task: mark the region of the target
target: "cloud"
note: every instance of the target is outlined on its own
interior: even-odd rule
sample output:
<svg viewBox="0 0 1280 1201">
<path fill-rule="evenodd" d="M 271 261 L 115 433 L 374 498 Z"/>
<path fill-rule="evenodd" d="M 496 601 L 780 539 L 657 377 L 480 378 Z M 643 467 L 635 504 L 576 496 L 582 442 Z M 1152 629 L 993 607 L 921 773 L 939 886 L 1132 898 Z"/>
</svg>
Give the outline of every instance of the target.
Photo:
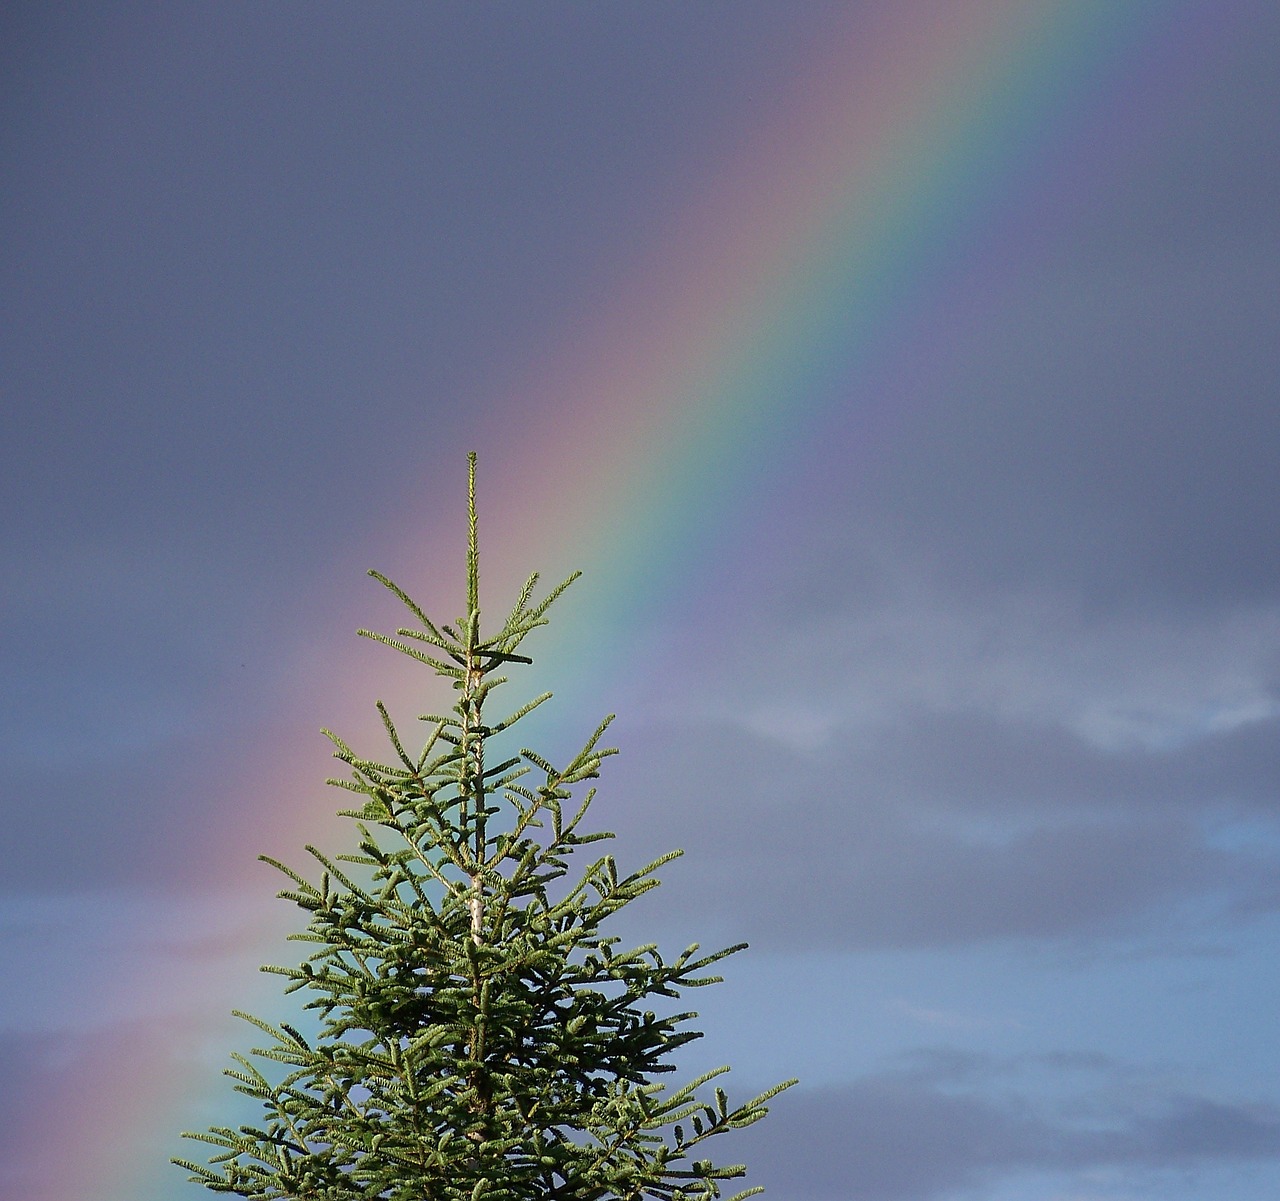
<svg viewBox="0 0 1280 1201">
<path fill-rule="evenodd" d="M 1087 1175 L 1106 1168 L 1148 1186 L 1172 1166 L 1193 1173 L 1228 1161 L 1280 1161 L 1280 1106 L 1248 1100 L 1216 1098 L 1159 1084 L 1148 1075 L 1097 1056 L 1041 1056 L 1004 1060 L 946 1053 L 905 1059 L 899 1066 L 842 1087 L 798 1091 L 779 1099 L 767 1121 L 752 1131 L 750 1149 L 742 1152 L 753 1166 L 751 1181 L 797 1201 L 935 1201 L 1037 1173 L 1054 1172 L 1078 1179 L 1082 1189 Z M 1061 1074 L 1068 1071 L 1070 1087 L 1063 1092 Z"/>
<path fill-rule="evenodd" d="M 693 630 L 672 661 L 692 665 L 654 682 L 633 725 L 622 719 L 623 757 L 607 768 L 597 818 L 654 851 L 684 845 L 697 865 L 668 903 L 728 914 L 736 935 L 794 946 L 927 947 L 986 941 L 1197 937 L 1229 920 L 1275 908 L 1280 840 L 1280 605 L 1103 613 L 1054 591 L 948 590 L 934 567 L 897 544 L 854 532 L 836 556 L 802 555 L 831 569 L 823 608 L 787 622 L 791 584 L 770 581 L 746 603 L 737 625 Z M 865 548 L 863 575 L 842 589 L 832 557 L 857 558 Z"/>
<path fill-rule="evenodd" d="M 1248 911 L 1264 912 L 1276 903 L 1275 874 L 1280 858 L 1275 820 L 1280 730 L 1273 720 L 1215 735 L 1172 751 L 1101 749 L 1062 729 L 962 713 L 922 713 L 869 737 L 807 753 L 763 740 L 740 727 L 708 724 L 657 728 L 625 752 L 644 764 L 635 774 L 606 775 L 596 820 L 618 829 L 637 855 L 683 845 L 696 867 L 678 873 L 657 904 L 722 914 L 738 934 L 764 944 L 866 948 L 942 946 L 994 940 L 1117 939 L 1150 934 L 1195 939 Z"/>
<path fill-rule="evenodd" d="M 1100 613 L 1063 590 L 1030 587 L 955 589 L 936 559 L 910 550 L 900 539 L 864 528 L 812 534 L 798 557 L 748 581 L 751 590 L 739 611 L 689 635 L 672 658 L 697 669 L 666 674 L 651 685 L 645 711 L 663 718 L 686 715 L 742 724 L 757 734 L 809 751 L 834 739 L 880 732 L 912 712 L 965 713 L 1063 728 L 1106 750 L 1135 746 L 1162 749 L 1280 715 L 1280 603 L 1235 606 L 1215 612 L 1188 612 L 1154 607 L 1139 613 Z M 762 544 L 759 554 L 767 561 L 771 548 Z"/>
</svg>

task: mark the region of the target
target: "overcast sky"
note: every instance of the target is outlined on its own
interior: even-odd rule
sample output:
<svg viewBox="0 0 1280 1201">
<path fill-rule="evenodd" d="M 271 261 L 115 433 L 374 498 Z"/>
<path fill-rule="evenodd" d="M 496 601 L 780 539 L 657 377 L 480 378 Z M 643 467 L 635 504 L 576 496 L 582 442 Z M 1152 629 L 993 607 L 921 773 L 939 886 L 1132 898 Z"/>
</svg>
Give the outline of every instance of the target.
<svg viewBox="0 0 1280 1201">
<path fill-rule="evenodd" d="M 626 927 L 636 938 L 753 944 L 698 1001 L 707 1035 L 689 1063 L 733 1063 L 740 1090 L 803 1078 L 735 1148 L 776 1201 L 1267 1201 L 1280 1190 L 1280 552 L 1280 8 L 1264 0 L 1080 4 L 1076 49 L 1025 63 L 1028 123 L 1007 161 L 990 149 L 930 192 L 931 224 L 894 247 L 875 351 L 819 385 L 797 368 L 774 379 L 773 434 L 685 469 L 627 434 L 634 359 L 664 351 L 634 332 L 687 302 L 679 263 L 741 215 L 751 179 L 785 208 L 785 175 L 832 156 L 813 95 L 889 96 L 877 83 L 986 9 L 1009 31 L 1055 22 L 1043 0 L 923 0 L 895 25 L 893 4 L 743 3 L 668 4 L 9 4 L 0 18 L 0 965 L 0 1192 L 23 1201 L 176 1201 L 200 1194 L 166 1163 L 180 1128 L 224 1121 L 231 1005 L 283 1013 L 255 969 L 292 918 L 254 856 L 339 839 L 321 724 L 373 738 L 372 701 L 388 692 L 418 706 L 415 676 L 351 635 L 399 619 L 361 574 L 374 566 L 454 597 L 462 558 L 465 451 L 481 453 L 481 515 L 504 556 L 497 573 L 585 566 L 544 669 L 568 699 L 548 738 L 570 738 L 616 707 L 618 739 L 596 810 L 627 864 L 680 845 L 687 853 Z M 682 528 L 643 534 L 673 484 L 703 499 Z M 569 401 L 553 389 L 589 358 L 599 402 Z M 615 509 L 572 479 L 613 470 L 630 491 Z M 691 391 L 654 410 L 673 437 L 702 403 Z M 827 337 L 864 319 L 832 302 L 821 313 Z M 573 658 L 575 621 L 613 649 Z M 504 522 L 552 560 L 519 562 Z M 710 436 L 730 444 L 738 417 L 722 403 Z M 621 566 L 599 547 L 604 534 L 635 555 Z"/>
</svg>

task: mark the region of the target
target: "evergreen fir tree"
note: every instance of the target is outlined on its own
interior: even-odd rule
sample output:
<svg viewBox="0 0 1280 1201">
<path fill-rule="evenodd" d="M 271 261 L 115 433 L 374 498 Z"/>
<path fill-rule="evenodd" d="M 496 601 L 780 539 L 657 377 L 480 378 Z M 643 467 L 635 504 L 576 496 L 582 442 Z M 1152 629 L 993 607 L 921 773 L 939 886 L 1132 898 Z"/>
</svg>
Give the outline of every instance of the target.
<svg viewBox="0 0 1280 1201">
<path fill-rule="evenodd" d="M 316 948 L 298 967 L 264 967 L 287 978 L 286 992 L 303 990 L 319 1020 L 318 1037 L 243 1014 L 267 1039 L 227 1071 L 238 1091 L 262 1102 L 261 1124 L 184 1135 L 216 1147 L 208 1166 L 174 1160 L 210 1189 L 256 1199 L 432 1201 L 690 1201 L 720 1197 L 722 1181 L 745 1175 L 742 1165 L 717 1166 L 700 1155 L 708 1138 L 757 1121 L 786 1082 L 736 1107 L 713 1082 L 727 1067 L 668 1090 L 656 1078 L 673 1071 L 672 1054 L 701 1034 L 687 1026 L 694 1013 L 664 1013 L 664 1002 L 719 979 L 706 970 L 741 946 L 701 955 L 696 944 L 668 962 L 654 944 L 627 950 L 601 927 L 608 918 L 658 884 L 655 873 L 677 850 L 626 876 L 606 854 L 570 883 L 569 859 L 579 848 L 613 835 L 582 829 L 595 789 L 578 796 L 613 750 L 600 747 L 607 719 L 572 760 L 560 767 L 530 750 L 496 751 L 548 693 L 496 721 L 485 712 L 508 667 L 533 662 L 518 650 L 576 574 L 535 602 L 536 574 L 528 580 L 503 627 L 490 637 L 480 632 L 474 454 L 470 458 L 467 614 L 453 625 L 435 624 L 394 582 L 370 572 L 408 607 L 416 623 L 392 637 L 360 630 L 449 678 L 458 696 L 450 714 L 424 717 L 431 730 L 421 751 L 410 754 L 383 704 L 377 705 L 395 756 L 389 765 L 361 757 L 326 730 L 351 778 L 329 782 L 358 794 L 359 852 L 331 857 L 308 845 L 320 873 L 318 883 L 266 856 L 292 883 L 281 895 L 311 915 L 305 931 L 291 936 Z"/>
</svg>

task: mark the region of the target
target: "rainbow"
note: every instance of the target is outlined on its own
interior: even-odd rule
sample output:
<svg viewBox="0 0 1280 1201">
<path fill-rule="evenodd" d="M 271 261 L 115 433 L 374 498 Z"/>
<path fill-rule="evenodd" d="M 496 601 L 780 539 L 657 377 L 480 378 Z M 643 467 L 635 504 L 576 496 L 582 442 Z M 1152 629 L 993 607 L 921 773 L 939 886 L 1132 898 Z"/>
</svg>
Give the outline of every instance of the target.
<svg viewBox="0 0 1280 1201">
<path fill-rule="evenodd" d="M 725 165 L 708 194 L 603 311 L 526 380 L 517 397 L 492 399 L 510 418 L 505 442 L 480 449 L 482 552 L 488 596 L 506 599 L 527 570 L 585 568 L 572 622 L 553 626 L 534 650 L 550 665 L 570 623 L 579 667 L 559 669 L 575 729 L 592 725 L 601 697 L 615 697 L 627 672 L 640 672 L 643 648 L 616 635 L 641 616 L 691 602 L 701 560 L 734 537 L 748 482 L 797 469 L 823 421 L 856 405 L 875 410 L 874 383 L 913 353 L 928 310 L 943 300 L 954 267 L 1021 217 L 1052 169 L 1063 187 L 1071 146 L 1100 118 L 1111 81 L 1124 78 L 1136 48 L 1177 35 L 1187 11 L 1179 5 L 1079 0 L 962 0 L 924 5 L 851 6 L 743 158 Z M 166 1162 L 177 1126 L 208 1124 L 204 1104 L 227 1090 L 214 1065 L 173 1051 L 230 1037 L 230 1023 L 139 1026 L 98 1056 L 89 1078 L 38 1104 L 30 1137 L 45 1139 L 51 1120 L 59 1131 L 40 1201 L 152 1201 L 195 1193 Z M 279 759 L 270 779 L 242 787 L 277 800 L 253 810 L 259 828 L 211 829 L 212 856 L 230 881 L 243 872 L 246 843 L 296 861 L 302 842 L 316 840 L 323 750 L 310 742 Z M 298 666 L 325 695 L 350 694 L 367 708 L 384 687 L 385 653 L 359 644 L 318 668 Z M 404 584 L 430 607 L 461 579 L 462 521 Z M 236 978 L 210 1012 L 237 1003 L 269 1015 L 275 988 Z M 270 959 L 279 928 L 266 921 L 237 935 L 257 959 Z M 351 610 L 384 629 L 398 619 L 372 607 L 367 585 Z M 453 496 L 461 510 L 466 447 L 455 447 Z M 419 559 L 423 525 L 417 521 L 401 550 Z M 416 705 L 407 684 L 386 702 L 403 713 Z"/>
</svg>

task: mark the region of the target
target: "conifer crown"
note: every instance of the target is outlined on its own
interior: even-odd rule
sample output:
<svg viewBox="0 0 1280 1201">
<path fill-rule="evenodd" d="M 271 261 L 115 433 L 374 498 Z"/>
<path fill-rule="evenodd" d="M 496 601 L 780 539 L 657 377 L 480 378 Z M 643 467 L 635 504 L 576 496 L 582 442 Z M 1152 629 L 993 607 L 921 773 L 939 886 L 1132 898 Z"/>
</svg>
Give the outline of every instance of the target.
<svg viewBox="0 0 1280 1201">
<path fill-rule="evenodd" d="M 720 979 L 706 970 L 744 945 L 701 955 L 697 943 L 668 961 L 653 944 L 628 949 L 601 928 L 606 919 L 659 883 L 655 874 L 678 850 L 623 876 L 611 855 L 599 856 L 571 883 L 568 860 L 579 848 L 614 836 L 582 829 L 596 789 L 583 789 L 614 749 L 600 747 L 608 717 L 569 762 L 559 766 L 527 748 L 500 751 L 521 719 L 550 697 L 545 693 L 496 721 L 484 711 L 509 666 L 533 662 L 518 651 L 577 573 L 534 601 L 539 576 L 531 575 L 497 634 L 481 634 L 474 462 L 468 472 L 467 614 L 452 625 L 436 623 L 390 578 L 369 573 L 402 600 L 415 621 L 392 636 L 360 630 L 450 679 L 458 698 L 448 714 L 423 716 L 429 731 L 421 751 L 410 753 L 383 703 L 377 706 L 393 752 L 390 764 L 361 757 L 326 730 L 350 776 L 329 782 L 360 796 L 361 807 L 342 811 L 357 824 L 358 852 L 330 856 L 309 845 L 319 882 L 263 855 L 291 884 L 279 894 L 308 914 L 306 929 L 290 937 L 314 948 L 297 967 L 266 966 L 307 996 L 320 1032 L 309 1039 L 294 1026 L 240 1014 L 267 1038 L 226 1071 L 237 1091 L 261 1103 L 260 1124 L 183 1135 L 214 1147 L 208 1165 L 174 1159 L 207 1188 L 248 1198 L 320 1201 L 709 1201 L 746 1169 L 699 1157 L 708 1138 L 759 1120 L 788 1081 L 736 1106 L 713 1081 L 729 1070 L 723 1067 L 669 1090 L 655 1078 L 675 1071 L 672 1055 L 701 1034 L 687 1025 L 694 1012 L 665 1013 L 663 1002 Z"/>
</svg>

